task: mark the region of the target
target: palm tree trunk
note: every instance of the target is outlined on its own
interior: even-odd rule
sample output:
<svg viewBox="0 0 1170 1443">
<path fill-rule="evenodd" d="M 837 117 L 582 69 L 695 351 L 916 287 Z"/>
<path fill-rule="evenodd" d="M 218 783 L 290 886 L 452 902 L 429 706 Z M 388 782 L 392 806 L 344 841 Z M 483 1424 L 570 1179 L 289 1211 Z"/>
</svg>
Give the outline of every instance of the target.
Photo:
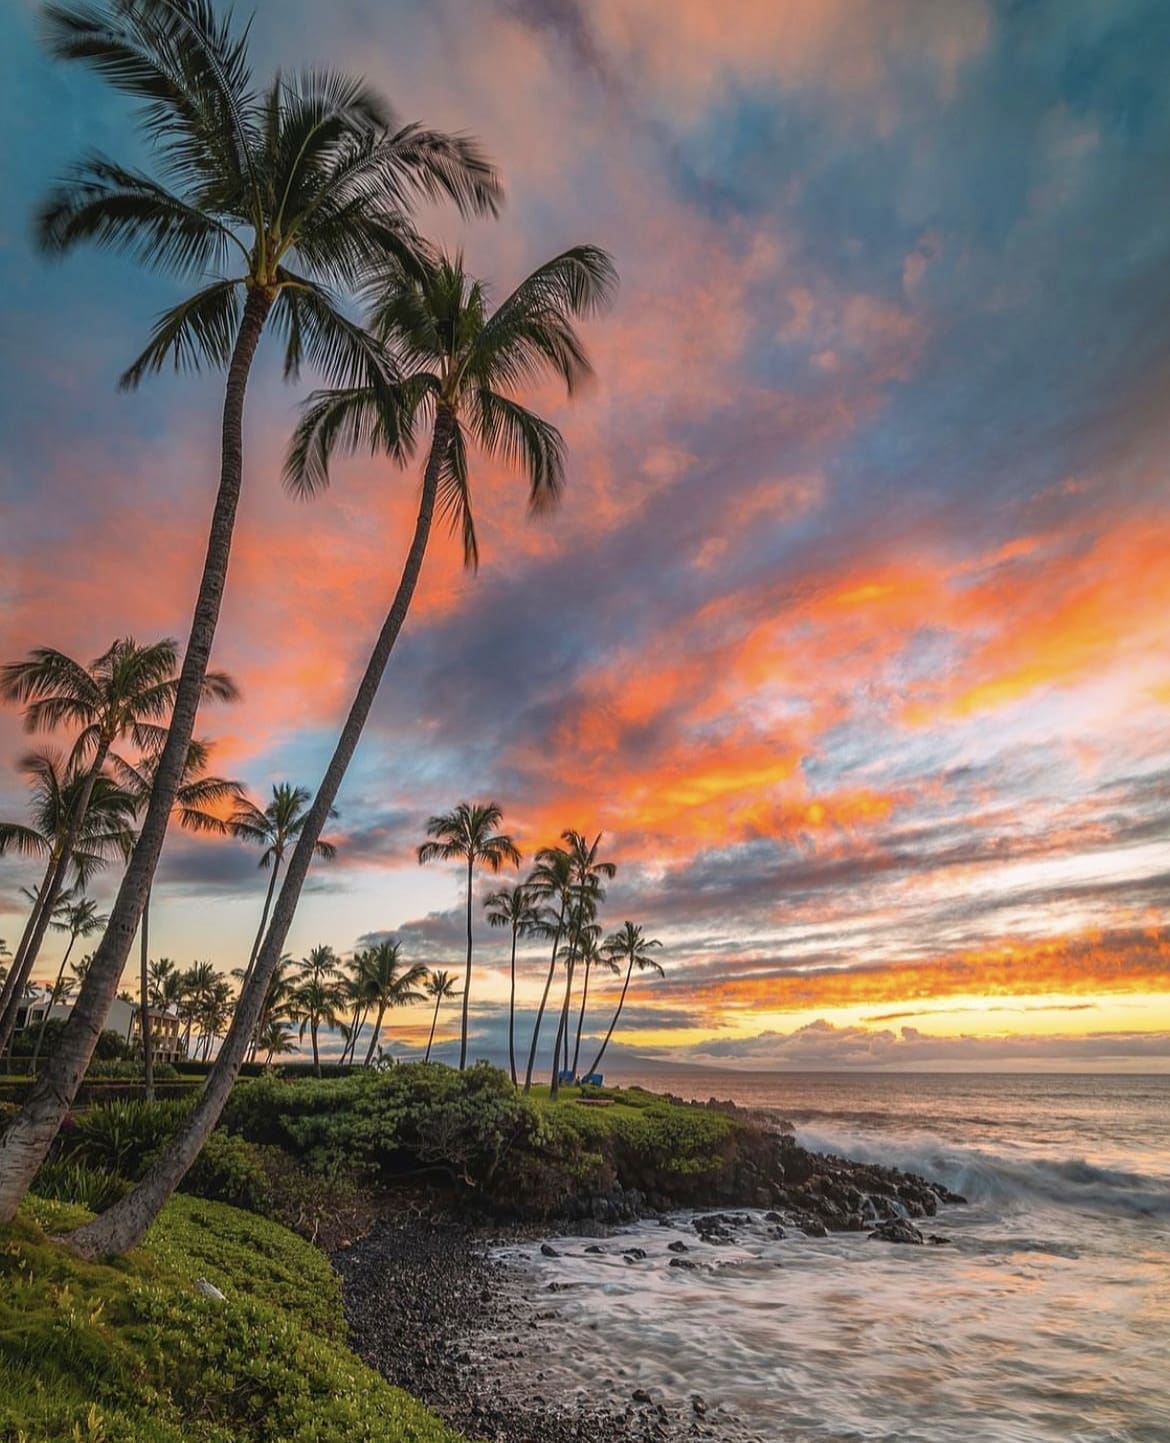
<svg viewBox="0 0 1170 1443">
<path fill-rule="evenodd" d="M 466 923 L 466 956 L 465 977 L 462 1004 L 461 1045 L 459 1067 L 461 1071 L 465 1069 L 468 1044 L 469 1014 L 469 999 L 472 963 L 472 894 L 474 857 L 468 856 Z"/>
<path fill-rule="evenodd" d="M 437 1019 L 442 998 L 441 994 L 436 996 L 435 1007 L 426 1052 L 424 1058 L 424 1063 L 429 1063 L 437 1022 Z"/>
<path fill-rule="evenodd" d="M 563 923 L 564 911 L 562 906 L 555 936 L 550 963 L 534 1027 L 527 1065 L 524 1092 L 530 1092 L 538 1045 L 538 1040 L 544 1014 L 554 975 Z"/>
<path fill-rule="evenodd" d="M 311 1020 L 310 1027 L 314 1069 L 317 1077 L 321 1078 L 321 1069 L 319 1056 L 318 1039 L 318 1021 L 315 1017 Z"/>
<path fill-rule="evenodd" d="M 137 1244 L 198 1155 L 222 1113 L 263 1006 L 272 976 L 279 962 L 313 856 L 377 694 L 387 664 L 405 620 L 419 578 L 432 525 L 439 478 L 452 436 L 453 418 L 446 410 L 438 411 L 413 539 L 400 582 L 321 784 L 306 817 L 272 913 L 272 919 L 249 982 L 240 997 L 225 1041 L 196 1105 L 169 1146 L 153 1164 L 137 1187 L 109 1210 L 71 1235 L 71 1244 L 80 1255 L 92 1257 L 123 1253 Z"/>
<path fill-rule="evenodd" d="M 62 959 L 56 979 L 51 990 L 38 1032 L 29 1068 L 30 1073 L 35 1074 L 51 1010 L 58 998 L 69 957 L 78 936 L 74 932 L 70 937 L 65 953 Z"/>
<path fill-rule="evenodd" d="M 579 1075 L 577 1071 L 581 1045 L 584 1020 L 586 1012 L 591 966 L 591 958 L 586 956 L 581 1005 L 577 1024 L 575 1045 L 572 1062 L 572 1069 L 574 1076 Z"/>
<path fill-rule="evenodd" d="M 39 899 L 39 904 L 34 910 L 31 931 L 24 942 L 25 948 L 21 963 L 26 983 L 36 961 L 72 858 L 78 836 L 87 812 L 96 780 L 105 764 L 111 743 L 110 738 L 102 737 L 99 741 L 81 793 L 57 850 L 58 858 L 47 893 Z M 0 1024 L 0 1052 L 5 1047 L 15 1022 L 15 1002 L 10 1001 L 11 1023 L 6 1018 Z M 0 1149 L 5 1145 L 7 1133 L 0 1137 Z M 0 1199 L 5 1191 L 0 1183 Z M 20 993 L 13 993 L 18 1002 Z M 19 1114 L 13 1126 L 21 1120 Z M 6 1026 L 9 1030 L 7 1037 L 4 1032 Z M 4 1205 L 0 1200 L 0 1214 Z M 0 1151 L 0 1160 L 6 1156 Z"/>
<path fill-rule="evenodd" d="M 259 926 L 241 982 L 241 989 L 250 975 L 263 938 L 271 906 L 281 859 L 279 855 L 274 857 Z"/>
<path fill-rule="evenodd" d="M 11 991 L 6 987 L 8 998 L 7 1006 L 0 1020 L 0 1055 L 7 1049 L 14 1033 L 17 1013 L 55 907 L 60 896 L 68 868 L 71 853 L 60 850 L 35 904 L 7 981 L 12 981 Z M 87 789 L 82 798 L 87 798 L 90 793 Z"/>
<path fill-rule="evenodd" d="M 221 606 L 242 479 L 242 423 L 248 375 L 274 295 L 258 286 L 250 288 L 228 371 L 222 422 L 221 471 L 199 591 L 167 734 L 138 841 L 122 880 L 105 933 L 94 955 L 55 1054 L 25 1104 L 0 1137 L 0 1224 L 9 1222 L 42 1164 L 82 1081 L 118 987 L 157 864 L 186 763 Z"/>
<path fill-rule="evenodd" d="M 550 1096 L 554 1098 L 559 1095 L 561 1064 L 560 1059 L 562 1040 L 565 1054 L 564 1071 L 568 1071 L 568 1035 L 575 964 L 579 943 L 585 895 L 584 881 L 581 886 L 574 921 L 566 969 L 566 982 L 565 997 L 558 1025 L 557 1038 L 554 1049 L 552 1073 L 550 1085 Z"/>
<path fill-rule="evenodd" d="M 370 1067 L 377 1042 L 380 1036 L 381 1028 L 386 1008 L 386 1004 L 382 1002 L 379 1007 L 376 1024 L 365 1059 L 364 1066 Z"/>
<path fill-rule="evenodd" d="M 29 944 L 45 899 L 53 884 L 54 874 L 58 867 L 58 857 L 56 851 L 51 851 L 45 874 L 28 917 L 19 943 L 0 992 L 0 1055 L 5 1051 L 14 1026 L 16 1008 L 23 993 L 31 967 L 31 962 L 27 968 L 25 962 Z"/>
<path fill-rule="evenodd" d="M 149 918 L 151 890 L 148 886 L 140 927 L 140 1029 L 143 1049 L 145 1096 L 148 1101 L 154 1098 L 153 1054 L 149 1007 Z"/>
<path fill-rule="evenodd" d="M 513 924 L 512 936 L 510 983 L 509 1022 L 509 1058 L 511 1079 L 514 1086 L 517 1085 L 517 1075 L 515 1055 L 515 1009 L 516 973 L 517 929 Z"/>
<path fill-rule="evenodd" d="M 633 959 L 631 958 L 617 1007 L 599 1052 L 588 1070 L 587 1076 L 597 1072 L 604 1054 L 608 1046 L 624 1004 L 633 969 Z"/>
</svg>

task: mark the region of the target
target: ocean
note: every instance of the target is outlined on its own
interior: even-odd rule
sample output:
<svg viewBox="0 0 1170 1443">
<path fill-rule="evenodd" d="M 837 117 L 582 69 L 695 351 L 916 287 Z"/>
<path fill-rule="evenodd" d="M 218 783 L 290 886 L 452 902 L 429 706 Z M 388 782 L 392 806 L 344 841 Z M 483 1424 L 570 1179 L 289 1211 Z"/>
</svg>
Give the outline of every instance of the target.
<svg viewBox="0 0 1170 1443">
<path fill-rule="evenodd" d="M 548 1381 L 567 1393 L 628 1397 L 638 1389 L 677 1408 L 698 1395 L 707 1420 L 724 1418 L 745 1436 L 788 1443 L 1170 1443 L 1170 1076 L 1135 1076 L 655 1072 L 642 1077 L 625 1068 L 609 1081 L 774 1110 L 792 1124 L 802 1145 L 921 1172 L 969 1198 L 968 1206 L 942 1209 L 929 1228 L 953 1240 L 947 1247 L 896 1247 L 857 1234 L 771 1239 L 765 1226 L 743 1230 L 734 1247 L 702 1250 L 684 1213 L 668 1228 L 639 1223 L 601 1255 L 584 1255 L 579 1239 L 552 1240 L 559 1257 L 542 1257 L 538 1243 L 503 1250 L 549 1292 L 554 1332 L 567 1340 L 548 1362 Z M 686 1240 L 702 1265 L 693 1271 L 668 1267 L 671 1240 Z M 620 1249 L 643 1246 L 648 1261 L 630 1267 Z"/>
</svg>

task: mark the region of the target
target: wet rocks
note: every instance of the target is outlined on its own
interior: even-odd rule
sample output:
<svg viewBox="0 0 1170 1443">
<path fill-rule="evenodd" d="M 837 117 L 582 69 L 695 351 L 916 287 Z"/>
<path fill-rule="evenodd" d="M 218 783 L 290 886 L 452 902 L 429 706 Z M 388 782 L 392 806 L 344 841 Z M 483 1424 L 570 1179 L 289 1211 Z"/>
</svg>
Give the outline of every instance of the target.
<svg viewBox="0 0 1170 1443">
<path fill-rule="evenodd" d="M 870 1240 L 880 1240 L 903 1245 L 924 1245 L 923 1233 L 906 1218 L 893 1218 L 882 1223 L 869 1234 Z"/>
<path fill-rule="evenodd" d="M 560 1255 L 549 1243 L 542 1243 L 540 1249 L 542 1255 L 549 1258 L 555 1258 Z"/>
<path fill-rule="evenodd" d="M 688 1245 L 681 1240 L 676 1240 L 668 1244 L 668 1251 L 676 1253 L 685 1253 L 689 1251 Z"/>
</svg>

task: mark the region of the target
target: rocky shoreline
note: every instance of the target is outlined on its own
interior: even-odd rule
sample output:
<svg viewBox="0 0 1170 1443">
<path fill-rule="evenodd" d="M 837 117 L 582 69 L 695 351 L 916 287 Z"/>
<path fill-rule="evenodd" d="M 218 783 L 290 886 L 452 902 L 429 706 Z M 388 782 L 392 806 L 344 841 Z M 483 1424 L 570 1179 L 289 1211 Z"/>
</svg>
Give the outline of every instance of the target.
<svg viewBox="0 0 1170 1443">
<path fill-rule="evenodd" d="M 696 1394 L 672 1406 L 652 1393 L 636 1389 L 623 1399 L 619 1380 L 600 1379 L 596 1397 L 563 1394 L 563 1384 L 541 1366 L 555 1312 L 544 1307 L 529 1283 L 489 1255 L 494 1245 L 546 1237 L 554 1230 L 583 1239 L 583 1253 L 602 1251 L 598 1243 L 637 1219 L 664 1215 L 671 1208 L 630 1188 L 576 1200 L 569 1216 L 540 1227 L 501 1230 L 454 1215 L 424 1195 L 380 1220 L 366 1237 L 335 1255 L 354 1350 L 388 1380 L 421 1398 L 452 1426 L 486 1443 L 696 1443 L 754 1443 L 754 1435 Z M 733 1244 L 740 1230 L 763 1226 L 777 1239 L 793 1229 L 818 1238 L 832 1232 L 867 1231 L 874 1240 L 901 1244 L 946 1243 L 943 1236 L 924 1237 L 915 1222 L 935 1216 L 940 1205 L 961 1203 L 963 1199 L 926 1179 L 894 1169 L 806 1151 L 789 1135 L 772 1131 L 765 1155 L 750 1160 L 751 1179 L 740 1176 L 738 1210 L 728 1210 L 726 1198 L 713 1199 L 721 1210 L 687 1214 L 699 1250 Z M 668 1267 L 697 1267 L 690 1245 L 674 1242 Z M 640 1263 L 647 1253 L 631 1244 L 626 1261 Z"/>
</svg>

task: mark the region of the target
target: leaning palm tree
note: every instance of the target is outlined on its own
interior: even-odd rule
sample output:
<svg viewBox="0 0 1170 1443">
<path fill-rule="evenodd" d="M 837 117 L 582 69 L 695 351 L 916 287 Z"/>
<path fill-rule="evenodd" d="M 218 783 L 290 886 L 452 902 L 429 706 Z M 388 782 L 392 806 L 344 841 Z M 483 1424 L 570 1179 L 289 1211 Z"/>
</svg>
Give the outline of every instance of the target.
<svg viewBox="0 0 1170 1443">
<path fill-rule="evenodd" d="M 206 775 L 211 749 L 210 742 L 193 739 L 189 746 L 187 759 L 171 813 L 182 829 L 195 833 L 224 836 L 229 833 L 229 824 L 216 810 L 227 804 L 240 804 L 245 798 L 242 783 Z M 140 923 L 140 969 L 139 1020 L 143 1053 L 145 1097 L 154 1097 L 153 1053 L 150 1012 L 149 924 L 152 887 L 148 885 Z M 140 810 L 148 806 L 155 784 L 161 752 L 156 748 L 133 763 L 115 755 L 111 759 L 114 772 L 122 786 L 136 797 Z"/>
<path fill-rule="evenodd" d="M 663 968 L 650 954 L 651 949 L 660 947 L 661 943 L 656 939 L 646 939 L 640 926 L 626 921 L 621 929 L 607 938 L 603 946 L 605 953 L 616 962 L 626 964 L 626 973 L 617 1007 L 601 1046 L 586 1075 L 596 1074 L 621 1014 L 634 968 L 640 972 L 649 970 L 663 976 Z"/>
<path fill-rule="evenodd" d="M 162 724 L 171 711 L 177 688 L 177 643 L 169 638 L 142 647 L 131 638 L 121 638 L 87 666 L 52 648 L 37 648 L 23 661 L 0 668 L 0 697 L 24 705 L 23 721 L 26 732 L 50 731 L 65 727 L 77 730 L 70 761 L 84 779 L 61 843 L 57 866 L 28 924 L 22 961 L 31 966 L 35 962 L 56 899 L 63 886 L 71 854 L 89 806 L 92 791 L 116 744 L 125 737 L 142 749 L 160 748 L 167 734 Z M 233 682 L 218 672 L 204 677 L 204 696 L 227 701 L 237 696 Z"/>
<path fill-rule="evenodd" d="M 564 848 L 554 846 L 538 850 L 534 867 L 524 884 L 545 906 L 547 921 L 544 929 L 546 936 L 552 937 L 552 947 L 543 990 L 534 1025 L 527 1063 L 524 1091 L 529 1092 L 531 1088 L 541 1029 L 567 925 L 571 927 L 573 876 L 571 858 Z"/>
<path fill-rule="evenodd" d="M 428 969 L 422 963 L 403 968 L 400 943 L 385 940 L 363 952 L 356 979 L 359 994 L 365 1003 L 366 1013 L 376 1008 L 376 1017 L 364 1063 L 366 1067 L 370 1066 L 378 1043 L 385 1014 L 388 1009 L 421 1001 L 424 995 L 420 988 L 429 976 Z"/>
<path fill-rule="evenodd" d="M 511 934 L 509 1020 L 509 1061 L 512 1084 L 517 1085 L 517 1073 L 515 1055 L 515 1026 L 516 958 L 518 939 L 536 934 L 543 926 L 545 921 L 542 910 L 524 885 L 520 884 L 491 894 L 485 900 L 486 915 L 492 927 L 509 927 Z"/>
<path fill-rule="evenodd" d="M 586 246 L 568 252 L 536 271 L 489 316 L 479 286 L 423 283 L 409 285 L 412 304 L 397 307 L 386 290 L 382 330 L 409 376 L 391 398 L 368 390 L 318 401 L 306 416 L 288 465 L 291 484 L 310 490 L 326 481 L 328 462 L 335 445 L 375 440 L 408 453 L 418 417 L 432 416 L 434 422 L 414 532 L 402 576 L 286 872 L 260 952 L 212 1074 L 195 1107 L 133 1192 L 73 1236 L 73 1245 L 84 1254 L 119 1253 L 136 1244 L 195 1159 L 223 1110 L 262 1008 L 269 977 L 281 956 L 313 855 L 364 728 L 417 586 L 438 498 L 463 537 L 465 561 L 475 564 L 466 428 L 489 451 L 525 468 L 530 484 L 530 508 L 540 511 L 557 499 L 563 483 L 564 445 L 557 430 L 502 392 L 549 374 L 562 377 L 571 392 L 589 373 L 587 360 L 572 319 L 600 309 L 612 295 L 616 275 L 607 254 Z M 345 416 L 365 417 L 369 429 L 346 427 Z M 420 322 L 411 341 L 408 317 L 412 312 Z"/>
<path fill-rule="evenodd" d="M 421 866 L 437 860 L 459 860 L 466 863 L 466 957 L 462 1007 L 460 1070 L 466 1067 L 473 943 L 473 899 L 474 869 L 478 862 L 497 874 L 506 861 L 519 866 L 521 855 L 510 835 L 495 832 L 502 819 L 502 810 L 496 803 L 476 804 L 461 802 L 453 812 L 430 817 L 426 829 L 431 840 L 418 847 L 418 859 Z"/>
<path fill-rule="evenodd" d="M 51 1010 L 62 997 L 65 984 L 65 972 L 74 946 L 79 937 L 86 937 L 105 927 L 108 917 L 98 911 L 98 904 L 94 899 L 82 896 L 75 899 L 71 896 L 59 918 L 50 921 L 50 926 L 70 936 L 54 982 L 50 990 L 35 1042 L 29 1070 L 35 1074 Z"/>
<path fill-rule="evenodd" d="M 595 969 L 616 974 L 620 972 L 620 966 L 600 945 L 602 929 L 599 924 L 591 923 L 582 931 L 578 947 L 579 962 L 583 964 L 583 982 L 580 1008 L 578 1014 L 573 1055 L 569 1070 L 574 1077 L 578 1077 L 578 1067 L 584 1024 L 588 1002 L 590 978 Z"/>
<path fill-rule="evenodd" d="M 372 260 L 391 254 L 408 266 L 420 249 L 406 214 L 416 200 L 451 199 L 463 213 L 496 213 L 501 195 L 496 175 L 471 140 L 396 122 L 384 103 L 362 83 L 319 69 L 278 76 L 262 91 L 252 83 L 246 33 L 234 33 L 231 15 L 218 19 L 209 0 L 107 0 L 91 4 L 56 3 L 45 11 L 49 44 L 56 57 L 87 64 L 139 105 L 158 177 L 96 155 L 82 162 L 45 204 L 38 223 L 42 245 L 56 255 L 90 240 L 197 286 L 193 293 L 159 318 L 146 348 L 122 376 L 128 388 L 171 362 L 177 369 L 226 368 L 219 479 L 201 576 L 168 735 L 135 855 L 119 889 L 106 933 L 51 1068 L 0 1138 L 0 1223 L 9 1222 L 45 1156 L 76 1093 L 120 978 L 158 860 L 194 725 L 221 607 L 241 486 L 245 390 L 262 332 L 270 320 L 284 339 L 284 374 L 295 377 L 304 359 L 337 384 L 371 383 L 379 391 L 387 375 L 382 354 L 347 316 L 334 291 L 350 289 Z"/>
<path fill-rule="evenodd" d="M 47 861 L 43 880 L 33 891 L 33 907 L 23 937 L 0 992 L 0 1054 L 7 1048 L 15 1023 L 16 1013 L 37 954 L 29 947 L 38 917 L 52 918 L 56 906 L 74 885 L 84 887 L 93 873 L 118 855 L 127 856 L 133 844 L 134 799 L 105 774 L 92 779 L 84 768 L 79 771 L 53 752 L 41 751 L 28 754 L 18 764 L 32 785 L 31 825 L 12 822 L 0 823 L 0 856 L 10 852 Z M 89 797 L 77 834 L 73 833 L 73 822 L 85 793 Z M 65 887 L 66 870 L 74 879 Z M 62 867 L 67 845 L 69 861 Z M 55 889 L 56 900 L 47 900 Z"/>
<path fill-rule="evenodd" d="M 260 922 L 244 973 L 244 981 L 253 965 L 263 937 L 280 869 L 286 854 L 299 837 L 307 819 L 306 803 L 310 800 L 309 790 L 287 783 L 273 785 L 271 801 L 262 809 L 244 799 L 227 821 L 232 835 L 263 847 L 259 865 L 270 872 Z M 319 838 L 315 844 L 315 854 L 319 859 L 330 860 L 336 856 L 335 844 Z"/>
<path fill-rule="evenodd" d="M 435 1003 L 424 1061 L 429 1063 L 436 1028 L 439 1009 L 443 1000 L 457 998 L 459 994 L 453 977 L 445 970 L 431 971 L 424 985 L 425 994 L 434 998 Z"/>
<path fill-rule="evenodd" d="M 592 842 L 576 830 L 566 830 L 561 836 L 569 857 L 572 877 L 572 897 L 570 942 L 566 963 L 566 986 L 553 1055 L 551 1082 L 551 1096 L 557 1097 L 562 1073 L 568 1070 L 569 1025 L 575 969 L 582 928 L 592 923 L 598 903 L 605 898 L 604 880 L 612 878 L 616 873 L 616 864 L 600 860 L 598 854 L 602 834 L 598 833 Z M 562 1042 L 565 1056 L 562 1063 L 561 1052 Z"/>
</svg>

